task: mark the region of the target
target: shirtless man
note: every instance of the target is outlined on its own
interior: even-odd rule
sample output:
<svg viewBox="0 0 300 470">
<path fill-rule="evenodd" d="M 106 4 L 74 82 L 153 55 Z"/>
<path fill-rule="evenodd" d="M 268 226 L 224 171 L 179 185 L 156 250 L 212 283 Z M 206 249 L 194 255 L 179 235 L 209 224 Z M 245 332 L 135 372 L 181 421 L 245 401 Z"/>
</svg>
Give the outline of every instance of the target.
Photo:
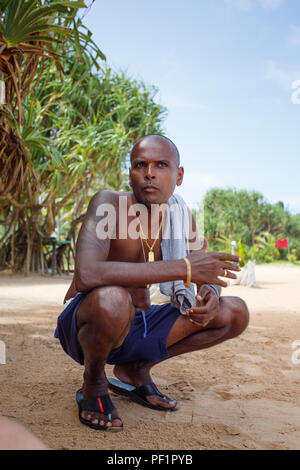
<svg viewBox="0 0 300 470">
<path fill-rule="evenodd" d="M 131 153 L 130 184 L 133 192 L 99 191 L 91 200 L 77 240 L 74 278 L 64 300 L 69 302 L 60 316 L 55 336 L 59 338 L 65 351 L 78 362 L 84 365 L 84 375 L 83 388 L 76 393 L 80 421 L 94 429 L 121 431 L 123 424 L 108 394 L 108 387 L 153 409 L 174 411 L 177 407 L 176 401 L 161 394 L 151 380 L 150 369 L 158 362 L 177 355 L 210 347 L 241 334 L 247 326 L 249 315 L 245 302 L 241 298 L 220 296 L 220 289 L 228 285 L 220 277 L 236 278 L 234 271 L 239 271 L 238 257 L 225 253 L 206 252 L 202 249 L 191 250 L 186 259 L 162 260 L 161 243 L 162 230 L 158 231 L 157 237 L 151 233 L 151 207 L 167 203 L 177 185 L 182 185 L 184 170 L 180 165 L 178 149 L 170 140 L 163 136 L 151 135 L 140 139 L 134 146 Z M 158 306 L 150 306 L 149 284 L 180 280 L 187 282 L 189 261 L 191 269 L 191 282 L 197 285 L 198 294 L 196 304 L 182 315 L 179 310 L 169 303 Z M 117 216 L 114 236 L 100 237 L 97 228 L 104 217 L 99 215 L 99 208 L 107 203 L 115 209 Z M 137 213 L 131 213 L 130 209 L 137 203 L 145 205 L 148 221 L 136 225 L 141 232 L 150 234 L 145 241 L 140 237 L 133 239 L 129 234 L 130 223 L 138 221 Z M 119 215 L 120 196 L 126 196 L 127 214 L 123 210 L 122 217 L 128 229 L 127 236 L 120 236 L 121 223 Z M 115 365 L 114 374 L 118 380 L 112 379 L 107 380 L 104 369 L 106 363 Z M 155 262 L 145 262 L 152 244 Z M 195 222 L 192 218 L 190 234 L 196 232 Z"/>
</svg>

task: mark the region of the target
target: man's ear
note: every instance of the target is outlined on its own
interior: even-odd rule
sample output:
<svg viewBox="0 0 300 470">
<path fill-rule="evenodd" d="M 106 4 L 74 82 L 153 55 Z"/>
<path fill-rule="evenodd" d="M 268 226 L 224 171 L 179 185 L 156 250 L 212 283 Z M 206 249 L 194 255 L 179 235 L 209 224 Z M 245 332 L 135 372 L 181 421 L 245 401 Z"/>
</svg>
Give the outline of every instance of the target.
<svg viewBox="0 0 300 470">
<path fill-rule="evenodd" d="M 183 181 L 184 172 L 184 168 L 183 167 L 179 167 L 177 170 L 177 177 L 176 184 L 177 186 L 181 186 L 181 185 Z"/>
<path fill-rule="evenodd" d="M 130 187 L 132 187 L 132 183 L 131 172 L 131 168 L 129 171 L 129 183 Z"/>
</svg>

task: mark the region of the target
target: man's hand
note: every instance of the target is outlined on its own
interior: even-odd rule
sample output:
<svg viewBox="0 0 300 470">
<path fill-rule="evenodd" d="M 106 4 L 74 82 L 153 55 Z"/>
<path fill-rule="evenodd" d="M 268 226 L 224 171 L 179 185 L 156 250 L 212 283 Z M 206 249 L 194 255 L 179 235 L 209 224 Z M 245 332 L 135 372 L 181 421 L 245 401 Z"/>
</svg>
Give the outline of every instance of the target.
<svg viewBox="0 0 300 470">
<path fill-rule="evenodd" d="M 210 252 L 200 251 L 192 251 L 187 257 L 190 261 L 191 265 L 191 281 L 197 284 L 214 284 L 223 287 L 227 287 L 227 283 L 218 277 L 225 277 L 235 279 L 236 275 L 232 271 L 240 271 L 238 264 L 240 261 L 239 257 L 228 253 Z"/>
<path fill-rule="evenodd" d="M 219 311 L 219 299 L 216 295 L 215 291 L 210 286 L 206 285 L 202 285 L 200 288 L 196 297 L 197 301 L 196 306 L 187 310 L 186 313 L 190 320 L 191 321 L 198 324 L 204 328 L 209 322 L 215 318 Z"/>
</svg>

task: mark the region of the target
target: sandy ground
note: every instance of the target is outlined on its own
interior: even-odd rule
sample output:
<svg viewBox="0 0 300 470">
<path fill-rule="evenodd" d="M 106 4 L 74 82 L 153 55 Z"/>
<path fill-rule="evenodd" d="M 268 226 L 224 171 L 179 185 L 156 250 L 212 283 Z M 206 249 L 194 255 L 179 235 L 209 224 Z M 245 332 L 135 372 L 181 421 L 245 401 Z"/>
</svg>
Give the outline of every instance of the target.
<svg viewBox="0 0 300 470">
<path fill-rule="evenodd" d="M 251 319 L 248 329 L 239 337 L 210 349 L 180 356 L 164 362 L 153 369 L 154 379 L 161 390 L 180 401 L 181 407 L 176 413 L 167 413 L 150 410 L 133 403 L 124 397 L 112 397 L 124 421 L 124 431 L 116 434 L 91 430 L 79 423 L 75 401 L 75 393 L 82 383 L 83 368 L 72 361 L 62 350 L 53 333 L 64 295 L 70 281 L 70 277 L 36 277 L 0 276 L 0 340 L 6 344 L 6 364 L 0 364 L 0 414 L 14 418 L 25 425 L 53 449 L 155 449 L 300 449 L 300 365 L 297 360 L 300 356 L 292 347 L 293 342 L 300 341 L 300 267 L 257 266 L 256 272 L 259 288 L 229 286 L 223 294 L 240 296 L 248 303 Z M 107 366 L 107 375 L 111 376 L 112 366 Z"/>
</svg>

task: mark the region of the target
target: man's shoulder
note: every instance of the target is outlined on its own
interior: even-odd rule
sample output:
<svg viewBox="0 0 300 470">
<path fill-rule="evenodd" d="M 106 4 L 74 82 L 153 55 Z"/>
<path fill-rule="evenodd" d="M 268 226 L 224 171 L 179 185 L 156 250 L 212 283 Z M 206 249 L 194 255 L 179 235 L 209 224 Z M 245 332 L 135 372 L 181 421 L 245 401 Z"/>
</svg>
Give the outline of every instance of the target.
<svg viewBox="0 0 300 470">
<path fill-rule="evenodd" d="M 121 196 L 126 197 L 131 197 L 132 193 L 128 192 L 121 191 L 105 190 L 104 189 L 95 193 L 91 200 L 91 203 L 108 203 L 117 204 L 119 201 Z"/>
</svg>

